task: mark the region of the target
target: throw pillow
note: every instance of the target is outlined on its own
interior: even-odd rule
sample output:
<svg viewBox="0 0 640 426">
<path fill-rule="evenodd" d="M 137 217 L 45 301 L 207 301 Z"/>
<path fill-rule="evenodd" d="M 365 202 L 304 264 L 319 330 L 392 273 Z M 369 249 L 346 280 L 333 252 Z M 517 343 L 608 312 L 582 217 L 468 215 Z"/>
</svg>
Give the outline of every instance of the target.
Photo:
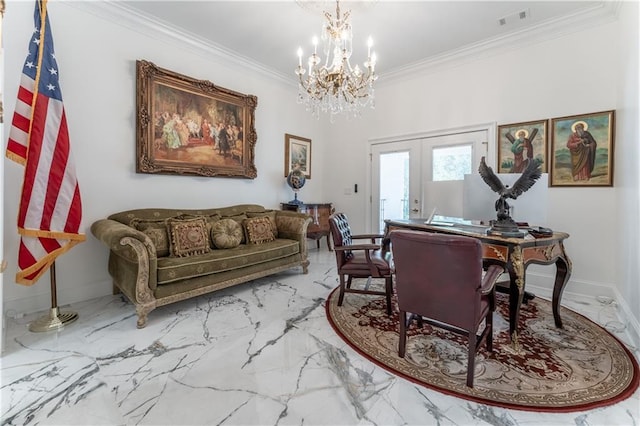
<svg viewBox="0 0 640 426">
<path fill-rule="evenodd" d="M 156 220 L 136 219 L 131 223 L 134 228 L 146 234 L 150 238 L 156 249 L 156 253 L 157 257 L 165 257 L 170 255 L 170 245 L 167 230 L 166 220 Z"/>
<path fill-rule="evenodd" d="M 242 230 L 244 220 L 247 219 L 247 215 L 244 213 L 232 216 L 223 216 L 222 219 L 231 219 L 235 221 L 240 225 L 240 229 Z M 245 243 L 246 241 L 245 237 L 243 232 L 240 243 Z"/>
<path fill-rule="evenodd" d="M 351 231 L 348 220 L 346 215 L 342 213 L 335 214 L 334 220 L 338 230 L 340 237 L 343 246 L 352 245 L 352 236 Z M 347 250 L 343 253 L 348 259 L 354 256 L 352 250 Z"/>
<path fill-rule="evenodd" d="M 275 240 L 275 237 L 272 226 L 271 221 L 268 217 L 263 216 L 261 217 L 249 218 L 244 221 L 248 243 L 257 244 L 268 242 Z"/>
<path fill-rule="evenodd" d="M 185 257 L 193 255 L 208 253 L 210 250 L 209 236 L 207 232 L 206 220 L 202 217 L 196 217 L 198 218 L 179 220 L 181 219 L 168 219 L 168 226 L 169 230 L 171 247 L 170 246 L 171 255 L 175 257 Z"/>
<path fill-rule="evenodd" d="M 274 210 L 267 210 L 263 212 L 247 212 L 247 216 L 248 218 L 259 217 L 267 217 L 270 219 L 274 236 L 276 236 L 277 238 L 278 232 L 276 222 L 276 211 Z"/>
<path fill-rule="evenodd" d="M 209 216 L 205 216 L 206 223 L 207 227 L 207 233 L 210 237 L 213 224 L 220 220 L 220 215 L 216 214 L 214 214 Z M 215 246 L 210 247 L 215 249 Z"/>
<path fill-rule="evenodd" d="M 244 234 L 243 231 L 242 226 L 232 219 L 222 219 L 212 224 L 211 229 L 211 239 L 214 246 L 220 249 L 227 249 L 236 247 L 240 245 Z"/>
<path fill-rule="evenodd" d="M 216 214 L 212 214 L 214 215 L 205 216 L 205 218 L 209 227 L 214 223 L 220 220 L 221 219 L 220 215 Z"/>
</svg>

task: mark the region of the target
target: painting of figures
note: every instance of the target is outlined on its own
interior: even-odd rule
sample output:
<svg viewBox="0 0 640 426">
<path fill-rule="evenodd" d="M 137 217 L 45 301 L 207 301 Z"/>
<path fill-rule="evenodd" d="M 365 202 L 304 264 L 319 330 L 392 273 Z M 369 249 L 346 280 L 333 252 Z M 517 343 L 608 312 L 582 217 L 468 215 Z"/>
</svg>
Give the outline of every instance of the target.
<svg viewBox="0 0 640 426">
<path fill-rule="evenodd" d="M 138 61 L 137 73 L 138 81 L 138 173 L 192 174 L 196 175 L 256 178 L 257 174 L 254 164 L 255 143 L 257 139 L 254 123 L 255 107 L 258 100 L 253 96 L 247 96 L 216 86 L 209 82 L 193 79 L 158 67 L 146 61 Z"/>
</svg>

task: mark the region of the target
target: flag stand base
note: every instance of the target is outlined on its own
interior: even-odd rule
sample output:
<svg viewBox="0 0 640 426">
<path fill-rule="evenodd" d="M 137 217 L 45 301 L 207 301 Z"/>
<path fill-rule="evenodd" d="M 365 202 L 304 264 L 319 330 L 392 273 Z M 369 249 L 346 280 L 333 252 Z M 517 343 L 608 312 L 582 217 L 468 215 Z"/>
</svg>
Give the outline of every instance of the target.
<svg viewBox="0 0 640 426">
<path fill-rule="evenodd" d="M 74 312 L 60 312 L 60 311 L 57 305 L 56 286 L 56 279 L 55 262 L 52 262 L 50 269 L 51 292 L 52 302 L 52 306 L 48 313 L 50 314 L 41 317 L 29 324 L 29 330 L 32 332 L 44 332 L 57 330 L 78 319 L 78 314 Z"/>
<path fill-rule="evenodd" d="M 57 330 L 74 321 L 78 319 L 78 314 L 74 312 L 60 312 L 58 307 L 50 308 L 49 314 L 41 317 L 29 324 L 29 330 L 32 332 L 44 332 Z"/>
</svg>

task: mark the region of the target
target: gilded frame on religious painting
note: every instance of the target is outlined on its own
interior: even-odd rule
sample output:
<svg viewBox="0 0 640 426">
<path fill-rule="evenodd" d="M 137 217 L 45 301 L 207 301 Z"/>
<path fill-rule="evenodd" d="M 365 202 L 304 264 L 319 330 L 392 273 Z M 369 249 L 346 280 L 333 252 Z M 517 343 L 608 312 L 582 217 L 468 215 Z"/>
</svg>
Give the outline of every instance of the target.
<svg viewBox="0 0 640 426">
<path fill-rule="evenodd" d="M 615 110 L 555 118 L 551 119 L 550 169 L 549 186 L 591 187 L 598 186 L 613 186 L 614 146 Z"/>
<path fill-rule="evenodd" d="M 299 168 L 305 175 L 306 180 L 311 178 L 311 139 L 306 138 L 289 134 L 285 134 L 285 176 L 286 178 L 292 169 Z"/>
<path fill-rule="evenodd" d="M 547 173 L 548 169 L 547 140 L 548 142 L 548 120 L 544 120 L 532 121 L 501 125 L 498 126 L 497 139 L 497 173 L 521 173 L 524 169 L 529 161 L 536 161 L 540 166 L 542 173 Z"/>
<path fill-rule="evenodd" d="M 160 68 L 148 61 L 136 60 L 136 78 L 137 84 L 136 99 L 137 109 L 136 130 L 137 152 L 136 173 L 191 175 L 213 177 L 257 178 L 257 172 L 254 161 L 256 138 L 255 122 L 256 96 L 243 94 L 217 86 L 209 81 L 195 79 L 175 72 Z"/>
</svg>

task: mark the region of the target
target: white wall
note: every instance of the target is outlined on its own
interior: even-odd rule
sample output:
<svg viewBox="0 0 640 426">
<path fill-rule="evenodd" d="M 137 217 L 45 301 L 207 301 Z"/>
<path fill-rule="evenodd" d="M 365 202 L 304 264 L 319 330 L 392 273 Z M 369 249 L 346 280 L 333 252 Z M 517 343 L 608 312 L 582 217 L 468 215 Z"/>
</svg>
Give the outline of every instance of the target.
<svg viewBox="0 0 640 426">
<path fill-rule="evenodd" d="M 316 171 L 300 193 L 300 198 L 307 201 L 322 199 L 324 184 L 321 178 L 323 151 L 317 148 L 325 142 L 320 122 L 312 118 L 296 100 L 296 87 L 279 82 L 270 76 L 229 61 L 225 62 L 212 55 L 208 57 L 178 41 L 171 43 L 163 42 L 164 37 L 139 28 L 134 30 L 90 12 L 92 5 L 57 1 L 48 4 L 72 146 L 83 203 L 83 229 L 88 239 L 57 260 L 58 305 L 111 293 L 111 284 L 107 272 L 107 249 L 90 234 L 91 223 L 114 212 L 146 206 L 193 208 L 221 207 L 241 203 L 255 203 L 279 209 L 279 203 L 294 198 L 284 179 L 284 133 L 290 133 L 312 139 L 312 170 Z M 257 146 L 255 155 L 258 174 L 257 179 L 214 178 L 141 174 L 135 174 L 136 141 L 135 136 L 135 59 L 149 60 L 158 66 L 196 78 L 208 80 L 220 86 L 259 97 L 256 115 Z M 18 237 L 15 230 L 23 167 L 5 159 L 4 228 L 5 255 L 10 265 L 4 275 L 4 308 L 9 314 L 47 309 L 51 306 L 49 273 L 30 288 L 15 284 Z M 5 115 L 10 123 L 15 103 L 18 82 L 33 25 L 34 2 L 8 2 L 3 30 L 12 36 L 5 38 Z M 3 141 L 9 136 L 6 126 Z"/>
<path fill-rule="evenodd" d="M 359 232 L 363 232 L 369 201 L 363 194 L 345 196 L 342 188 L 366 175 L 367 163 L 367 141 L 371 139 L 433 131 L 491 122 L 502 124 L 535 120 L 614 109 L 618 109 L 618 80 L 621 61 L 618 47 L 621 36 L 619 22 L 612 22 L 560 37 L 515 49 L 492 53 L 481 59 L 470 61 L 454 67 L 441 69 L 387 82 L 381 81 L 376 92 L 376 109 L 366 113 L 361 122 L 339 121 L 333 131 L 334 137 L 327 142 L 327 149 L 345 154 L 332 161 L 325 180 L 326 198 L 334 202 L 337 209 L 347 213 Z M 621 247 L 617 240 L 622 233 L 615 220 L 618 216 L 618 194 L 620 187 L 610 188 L 549 188 L 548 227 L 570 233 L 565 247 L 573 263 L 573 273 L 565 291 L 584 294 L 613 296 L 621 279 L 620 264 L 615 258 L 621 254 Z M 534 266 L 528 271 L 538 271 L 542 276 L 528 276 L 528 283 L 552 286 L 553 267 Z M 626 145 L 637 145 L 637 138 L 628 138 L 621 134 L 616 141 L 616 162 L 625 153 Z M 637 205 L 638 189 L 631 197 Z M 637 168 L 637 153 L 632 160 Z"/>
<path fill-rule="evenodd" d="M 638 2 L 624 2 L 620 12 L 621 18 L 619 40 L 621 59 L 621 64 L 618 68 L 618 138 L 615 179 L 618 190 L 616 221 L 621 225 L 617 231 L 618 250 L 615 266 L 619 273 L 619 280 L 616 284 L 622 299 L 626 302 L 623 306 L 631 310 L 629 317 L 634 318 L 635 322 L 630 328 L 640 332 L 640 261 L 640 253 L 638 241 L 640 241 L 640 208 L 639 203 L 640 183 L 639 162 L 640 154 L 638 132 L 638 124 L 640 120 L 639 95 L 640 91 L 639 80 L 639 58 L 640 44 L 638 26 L 640 19 L 640 10 Z M 636 339 L 640 339 L 636 334 Z"/>
<path fill-rule="evenodd" d="M 110 293 L 110 282 L 106 271 L 107 251 L 89 232 L 90 223 L 113 212 L 144 206 L 186 207 L 214 207 L 252 201 L 273 208 L 293 197 L 283 178 L 284 132 L 312 138 L 313 176 L 299 195 L 305 201 L 329 201 L 348 214 L 356 232 L 362 232 L 369 207 L 367 165 L 369 140 L 494 122 L 500 124 L 541 119 L 612 109 L 617 109 L 615 188 L 549 188 L 549 226 L 572 234 L 565 245 L 573 263 L 573 273 L 566 292 L 615 295 L 638 322 L 638 207 L 639 191 L 637 134 L 638 82 L 637 3 L 624 3 L 621 21 L 595 26 L 560 37 L 506 51 L 488 53 L 481 59 L 469 60 L 454 67 L 442 67 L 399 78 L 378 81 L 376 109 L 364 111 L 362 119 L 339 119 L 331 126 L 323 119 L 316 121 L 295 102 L 295 88 L 250 67 L 190 48 L 179 41 L 172 42 L 140 28 L 123 27 L 122 23 L 87 11 L 86 3 L 71 4 L 60 1 L 49 3 L 63 92 L 84 206 L 83 228 L 88 240 L 57 261 L 59 305 Z M 258 97 L 256 163 L 259 177 L 254 180 L 135 174 L 135 59 L 146 59 L 162 67 Z M 9 267 L 4 276 L 4 309 L 27 312 L 49 308 L 49 275 L 30 288 L 12 284 L 18 239 L 14 229 L 23 169 L 8 160 L 5 167 L 4 245 Z M 4 30 L 12 37 L 5 39 L 5 117 L 11 117 L 27 41 L 32 29 L 33 2 L 8 2 Z M 538 276 L 528 277 L 528 283 L 544 286 L 553 271 L 540 267 Z M 353 192 L 353 184 L 358 184 L 358 193 Z"/>
<path fill-rule="evenodd" d="M 3 241 L 0 239 L 0 307 L 3 307 L 3 293 L 2 291 L 4 279 L 3 264 L 5 257 L 3 245 Z M 0 353 L 2 353 L 4 349 L 5 335 L 5 327 L 4 316 L 0 310 Z M 0 15 L 0 68 L 4 69 L 4 65 L 3 32 L 2 27 L 3 19 L 3 15 Z M 0 187 L 3 187 L 4 183 L 4 162 L 0 162 Z M 3 81 L 0 81 L 0 103 L 4 104 L 4 86 Z M 4 210 L 0 210 L 0 235 L 4 235 L 3 222 Z M 4 123 L 6 119 L 3 115 L 0 121 L 0 134 L 2 134 L 4 130 Z M 0 206 L 3 206 L 4 194 L 4 190 L 0 194 Z"/>
</svg>

